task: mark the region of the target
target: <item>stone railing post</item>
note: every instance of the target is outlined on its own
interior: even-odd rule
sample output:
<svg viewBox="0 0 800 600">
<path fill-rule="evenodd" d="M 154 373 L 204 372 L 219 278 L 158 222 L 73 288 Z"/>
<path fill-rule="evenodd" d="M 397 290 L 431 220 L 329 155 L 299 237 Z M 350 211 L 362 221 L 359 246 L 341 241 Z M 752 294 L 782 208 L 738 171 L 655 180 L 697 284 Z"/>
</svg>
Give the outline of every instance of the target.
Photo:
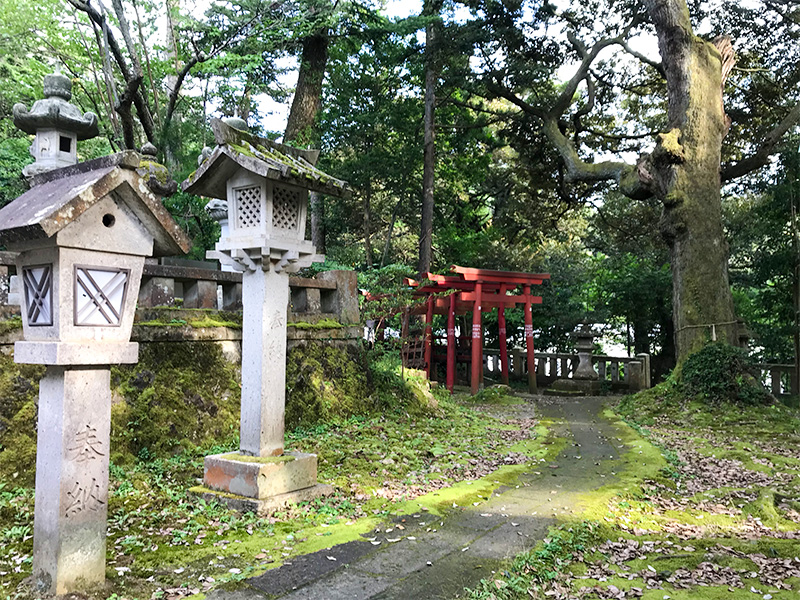
<svg viewBox="0 0 800 600">
<path fill-rule="evenodd" d="M 643 389 L 648 389 L 652 387 L 651 376 L 651 359 L 650 354 L 646 353 L 636 354 L 636 359 L 642 362 L 643 376 Z"/>
<path fill-rule="evenodd" d="M 644 379 L 643 362 L 636 360 L 632 360 L 626 363 L 626 380 L 629 390 L 633 392 L 645 389 L 644 384 Z"/>
<path fill-rule="evenodd" d="M 525 359 L 523 358 L 521 349 L 515 347 L 511 352 L 512 357 L 512 361 L 513 371 L 515 379 L 522 379 L 524 376 L 523 366 Z"/>
<path fill-rule="evenodd" d="M 143 277 L 143 282 L 139 290 L 138 303 L 139 307 L 171 306 L 174 304 L 175 296 L 175 280 L 171 278 L 161 277 L 151 277 L 147 278 Z"/>
<path fill-rule="evenodd" d="M 323 281 L 335 281 L 337 286 L 335 291 L 326 294 L 320 299 L 322 312 L 331 312 L 336 313 L 343 324 L 358 323 L 360 319 L 360 312 L 358 304 L 357 283 L 357 276 L 354 271 L 338 270 L 320 272 L 316 278 Z"/>
</svg>

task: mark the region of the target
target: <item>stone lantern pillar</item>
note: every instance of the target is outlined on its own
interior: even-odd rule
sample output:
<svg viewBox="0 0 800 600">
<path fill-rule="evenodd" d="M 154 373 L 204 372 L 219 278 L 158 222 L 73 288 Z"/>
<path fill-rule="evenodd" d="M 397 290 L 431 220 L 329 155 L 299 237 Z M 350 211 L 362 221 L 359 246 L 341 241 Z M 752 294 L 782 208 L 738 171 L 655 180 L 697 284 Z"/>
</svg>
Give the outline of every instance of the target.
<svg viewBox="0 0 800 600">
<path fill-rule="evenodd" d="M 17 104 L 14 121 L 34 128 L 37 162 L 27 169 L 31 189 L 0 210 L 0 243 L 17 252 L 17 268 L 21 281 L 23 340 L 15 344 L 15 362 L 47 365 L 39 396 L 33 567 L 34 584 L 40 594 L 64 594 L 104 580 L 110 423 L 110 364 L 138 362 L 138 345 L 129 341 L 145 256 L 184 253 L 191 244 L 137 172 L 139 155 L 130 151 L 89 162 L 58 167 L 61 158 L 45 151 L 43 140 L 62 137 L 73 141 L 87 135 L 87 127 L 96 131 L 96 116 L 76 122 L 77 109 L 65 102 L 63 93 L 46 111 L 39 100 L 30 114 Z M 64 76 L 45 78 L 45 89 L 54 79 L 62 85 Z"/>
<path fill-rule="evenodd" d="M 284 453 L 284 426 L 286 359 L 286 333 L 289 299 L 289 274 L 323 259 L 305 237 L 309 190 L 339 196 L 347 192 L 346 184 L 329 176 L 314 167 L 319 152 L 297 149 L 249 134 L 245 122 L 240 119 L 215 120 L 211 122 L 217 145 L 183 186 L 185 191 L 227 202 L 227 225 L 214 251 L 206 255 L 242 273 L 243 329 L 240 452 L 206 457 L 203 489 L 195 490 L 209 496 L 221 491 L 217 498 L 238 507 L 264 511 L 283 504 L 308 499 L 331 491 L 330 487 L 316 484 L 316 455 Z M 211 202 L 206 208 L 219 214 L 224 204 Z"/>
</svg>

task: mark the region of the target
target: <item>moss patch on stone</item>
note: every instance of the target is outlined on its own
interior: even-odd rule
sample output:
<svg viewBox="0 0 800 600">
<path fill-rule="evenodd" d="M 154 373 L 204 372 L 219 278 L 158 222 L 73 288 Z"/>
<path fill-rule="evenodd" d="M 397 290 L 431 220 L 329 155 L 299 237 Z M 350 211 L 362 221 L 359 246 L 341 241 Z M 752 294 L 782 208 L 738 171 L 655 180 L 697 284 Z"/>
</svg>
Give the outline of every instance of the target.
<svg viewBox="0 0 800 600">
<path fill-rule="evenodd" d="M 306 330 L 335 329 L 343 328 L 345 326 L 334 319 L 326 318 L 313 323 L 298 321 L 300 322 L 291 322 L 287 323 L 287 327 L 292 327 L 296 329 Z"/>
<path fill-rule="evenodd" d="M 240 394 L 237 369 L 224 358 L 219 346 L 211 342 L 188 342 L 180 344 L 160 343 L 141 344 L 139 363 L 133 366 L 116 367 L 112 369 L 112 385 L 125 400 L 112 407 L 112 460 L 118 464 L 129 463 L 132 457 L 159 457 L 227 441 L 238 435 Z"/>
<path fill-rule="evenodd" d="M 0 320 L 0 337 L 1 337 L 13 331 L 21 330 L 23 326 L 22 320 L 20 316 L 13 316 L 9 318 L 4 320 Z"/>
<path fill-rule="evenodd" d="M 33 485 L 36 445 L 36 426 L 39 382 L 45 371 L 44 366 L 22 365 L 14 363 L 12 356 L 0 353 L 0 482 L 11 482 L 15 485 Z"/>
</svg>

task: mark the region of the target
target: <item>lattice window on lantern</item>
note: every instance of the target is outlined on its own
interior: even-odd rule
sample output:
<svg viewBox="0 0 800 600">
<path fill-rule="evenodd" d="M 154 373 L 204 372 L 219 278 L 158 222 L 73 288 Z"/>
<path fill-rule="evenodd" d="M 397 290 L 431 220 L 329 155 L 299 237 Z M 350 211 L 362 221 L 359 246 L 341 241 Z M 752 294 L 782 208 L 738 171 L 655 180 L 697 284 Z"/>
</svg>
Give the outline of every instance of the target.
<svg viewBox="0 0 800 600">
<path fill-rule="evenodd" d="M 114 269 L 99 267 L 83 267 L 75 266 L 74 323 L 78 326 L 119 326 L 125 301 L 129 273 L 129 269 Z"/>
<path fill-rule="evenodd" d="M 256 228 L 260 226 L 261 218 L 261 208 L 262 190 L 261 186 L 249 186 L 234 189 L 236 218 L 235 223 L 236 228 L 241 229 Z"/>
<path fill-rule="evenodd" d="M 52 265 L 40 265 L 40 266 L 23 267 L 22 274 L 27 314 L 27 321 L 29 326 L 49 326 L 53 324 L 52 292 Z"/>
<path fill-rule="evenodd" d="M 272 222 L 274 230 L 291 231 L 297 231 L 299 228 L 300 214 L 301 192 L 290 188 L 274 185 L 273 188 L 273 217 Z"/>
</svg>

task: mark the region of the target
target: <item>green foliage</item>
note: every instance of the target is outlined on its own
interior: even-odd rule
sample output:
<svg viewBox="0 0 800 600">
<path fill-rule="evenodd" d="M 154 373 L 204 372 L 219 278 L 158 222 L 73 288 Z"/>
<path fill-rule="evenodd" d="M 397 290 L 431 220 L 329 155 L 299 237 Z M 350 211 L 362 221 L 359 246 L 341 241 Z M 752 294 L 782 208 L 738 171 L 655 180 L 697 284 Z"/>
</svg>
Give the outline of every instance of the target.
<svg viewBox="0 0 800 600">
<path fill-rule="evenodd" d="M 287 396 L 285 420 L 288 427 L 308 426 L 340 418 L 369 414 L 379 411 L 401 411 L 413 414 L 422 413 L 435 406 L 436 402 L 427 391 L 427 383 L 422 387 L 412 379 L 404 380 L 399 374 L 399 361 L 389 355 L 380 355 L 360 347 L 349 346 L 341 347 L 316 343 L 310 343 L 296 346 L 289 350 L 287 362 Z"/>
<path fill-rule="evenodd" d="M 688 394 L 699 397 L 711 404 L 726 402 L 749 404 L 769 403 L 773 399 L 757 378 L 758 372 L 754 367 L 753 363 L 741 349 L 720 342 L 708 343 L 702 350 L 689 356 L 683 364 L 678 379 Z"/>
<path fill-rule="evenodd" d="M 119 464 L 129 463 L 135 455 L 143 459 L 169 456 L 174 453 L 229 440 L 239 433 L 239 387 L 235 366 L 227 362 L 216 344 L 205 342 L 187 342 L 183 343 L 156 343 L 142 344 L 139 363 L 133 366 L 114 367 L 112 384 L 125 399 L 112 406 L 112 438 L 113 460 Z"/>
</svg>

